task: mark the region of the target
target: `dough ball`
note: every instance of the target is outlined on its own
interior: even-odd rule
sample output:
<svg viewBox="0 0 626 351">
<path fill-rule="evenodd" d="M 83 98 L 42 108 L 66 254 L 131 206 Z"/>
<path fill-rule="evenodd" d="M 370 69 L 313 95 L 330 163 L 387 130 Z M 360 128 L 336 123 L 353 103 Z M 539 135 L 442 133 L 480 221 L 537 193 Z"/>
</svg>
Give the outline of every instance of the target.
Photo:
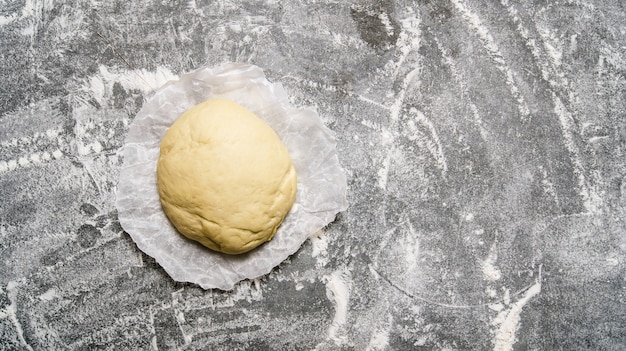
<svg viewBox="0 0 626 351">
<path fill-rule="evenodd" d="M 232 101 L 224 99 L 211 99 L 189 109 L 176 120 L 165 134 L 161 142 L 157 171 L 158 189 L 162 206 L 166 215 L 181 234 L 211 249 L 229 254 L 239 254 L 249 251 L 272 238 L 295 201 L 297 182 L 296 174 L 288 151 L 272 128 L 250 111 Z"/>
</svg>

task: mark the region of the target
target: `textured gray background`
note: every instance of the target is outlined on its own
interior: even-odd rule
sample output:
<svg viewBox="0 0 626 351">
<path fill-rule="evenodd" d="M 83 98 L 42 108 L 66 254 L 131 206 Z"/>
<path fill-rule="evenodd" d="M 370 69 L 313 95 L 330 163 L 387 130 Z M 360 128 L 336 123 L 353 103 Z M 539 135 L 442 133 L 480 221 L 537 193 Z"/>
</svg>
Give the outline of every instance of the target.
<svg viewBox="0 0 626 351">
<path fill-rule="evenodd" d="M 170 1 L 0 0 L 0 338 L 2 350 L 236 350 L 626 350 L 626 86 L 626 14 L 624 1 L 489 1 L 485 0 L 361 1 Z M 286 262 L 262 279 L 240 283 L 233 292 L 205 291 L 193 285 L 173 282 L 151 258 L 141 253 L 119 225 L 114 204 L 121 149 L 129 123 L 151 93 L 165 81 L 203 65 L 214 65 L 230 61 L 248 62 L 263 67 L 271 80 L 284 84 L 296 106 L 314 106 L 337 136 L 339 157 L 348 175 L 350 208 Z"/>
</svg>

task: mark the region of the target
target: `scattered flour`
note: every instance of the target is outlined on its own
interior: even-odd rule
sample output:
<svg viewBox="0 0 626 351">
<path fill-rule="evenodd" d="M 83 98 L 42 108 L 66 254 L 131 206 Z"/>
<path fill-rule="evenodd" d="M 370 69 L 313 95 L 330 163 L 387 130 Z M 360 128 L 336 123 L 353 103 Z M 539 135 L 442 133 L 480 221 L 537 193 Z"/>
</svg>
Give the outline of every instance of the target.
<svg viewBox="0 0 626 351">
<path fill-rule="evenodd" d="M 10 281 L 7 285 L 6 290 L 7 294 L 10 304 L 6 306 L 4 310 L 0 312 L 0 319 L 8 318 L 12 323 L 17 335 L 18 339 L 23 347 L 28 350 L 33 351 L 33 349 L 27 342 L 24 337 L 23 329 L 19 320 L 17 316 L 17 289 L 22 282 Z"/>
<path fill-rule="evenodd" d="M 527 119 L 530 114 L 529 108 L 515 81 L 515 74 L 509 67 L 503 55 L 497 45 L 495 40 L 480 18 L 474 13 L 460 0 L 452 0 L 452 2 L 468 24 L 473 28 L 481 41 L 489 56 L 494 61 L 495 65 L 505 76 L 505 82 L 509 89 L 513 97 L 517 102 L 517 107 L 521 115 L 522 119 Z"/>
<path fill-rule="evenodd" d="M 18 148 L 26 152 L 21 156 L 7 160 L 0 160 L 0 174 L 22 168 L 28 167 L 32 165 L 39 165 L 44 162 L 63 157 L 63 153 L 60 148 L 68 146 L 68 141 L 61 134 L 60 129 L 49 129 L 44 132 L 37 132 L 30 136 L 15 138 L 0 142 L 0 151 L 4 148 Z M 46 151 L 41 152 L 29 150 L 38 144 L 44 144 L 59 147 L 50 153 Z"/>
<path fill-rule="evenodd" d="M 23 19 L 28 18 L 32 18 L 36 21 L 41 21 L 44 13 L 52 9 L 54 1 L 50 0 L 26 0 L 21 10 L 21 14 L 14 13 L 8 16 L 0 16 L 0 27 L 10 24 L 14 21 Z"/>
<path fill-rule="evenodd" d="M 328 244 L 328 237 L 324 235 L 321 230 L 314 235 L 310 237 L 310 239 L 312 246 L 312 257 L 317 258 L 316 267 L 320 268 L 328 264 L 329 258 L 327 250 Z"/>
<path fill-rule="evenodd" d="M 394 102 L 389 109 L 389 116 L 390 122 L 388 128 L 382 130 L 382 148 L 389 150 L 382 163 L 382 167 L 377 171 L 378 179 L 378 184 L 381 189 L 386 189 L 390 164 L 391 166 L 391 155 L 393 151 L 394 133 L 397 133 L 398 123 L 404 102 L 406 93 L 410 85 L 414 83 L 415 78 L 420 76 L 421 68 L 418 62 L 415 68 L 408 72 L 403 79 L 401 87 L 399 91 L 395 96 Z M 395 62 L 391 62 L 388 66 L 393 72 L 393 77 L 397 78 L 400 70 L 410 53 L 420 48 L 420 30 L 419 26 L 420 22 L 415 16 L 413 16 L 401 21 L 402 29 L 397 43 L 397 47 L 399 54 Z M 391 134 L 392 138 L 387 137 Z"/>
<path fill-rule="evenodd" d="M 579 188 L 579 193 L 583 201 L 586 211 L 592 213 L 597 213 L 602 202 L 600 197 L 595 189 L 589 185 L 585 175 L 585 170 L 581 160 L 580 151 L 575 141 L 575 136 L 574 127 L 575 123 L 572 115 L 565 106 L 559 97 L 552 91 L 552 96 L 554 104 L 554 112 L 558 117 L 565 145 L 570 154 L 571 159 L 574 167 L 573 171 L 577 178 Z"/>
<path fill-rule="evenodd" d="M 69 148 L 70 144 L 74 144 L 78 156 L 84 156 L 101 153 L 104 149 L 103 142 L 107 141 L 104 135 L 102 140 L 94 140 L 88 143 L 77 140 L 73 143 L 68 141 L 60 129 L 49 129 L 44 132 L 38 132 L 32 135 L 0 142 L 0 148 L 15 147 L 20 147 L 25 150 L 25 154 L 10 160 L 0 160 L 0 174 L 35 165 L 39 165 L 51 160 L 57 160 L 65 156 L 63 149 Z M 131 90 L 139 90 L 146 94 L 155 90 L 170 80 L 179 78 L 165 67 L 158 67 L 155 71 L 139 70 L 113 70 L 101 65 L 98 73 L 88 79 L 82 89 L 87 94 L 103 105 L 112 93 L 114 84 L 121 84 L 124 89 Z M 93 129 L 97 129 L 102 126 L 91 123 L 83 126 L 79 124 L 75 131 L 79 136 L 84 135 Z M 57 147 L 51 151 L 28 150 L 39 143 L 52 144 Z M 42 4 L 34 4 L 30 1 L 26 5 L 28 16 L 32 15 L 31 11 L 39 11 L 48 5 Z M 113 132 L 110 128 L 109 133 Z"/>
<path fill-rule="evenodd" d="M 370 339 L 369 343 L 365 351 L 382 351 L 386 349 L 388 345 L 389 341 L 389 335 L 390 331 L 393 322 L 393 318 L 390 314 L 388 317 L 388 322 L 386 323 L 375 331 Z"/>
</svg>

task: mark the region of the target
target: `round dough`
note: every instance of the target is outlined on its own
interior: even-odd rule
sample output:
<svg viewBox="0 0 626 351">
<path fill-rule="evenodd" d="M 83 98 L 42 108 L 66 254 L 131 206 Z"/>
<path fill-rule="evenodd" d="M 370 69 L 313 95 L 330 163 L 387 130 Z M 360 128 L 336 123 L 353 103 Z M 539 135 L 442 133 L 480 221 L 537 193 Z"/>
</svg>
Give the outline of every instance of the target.
<svg viewBox="0 0 626 351">
<path fill-rule="evenodd" d="M 224 99 L 211 99 L 189 109 L 175 121 L 165 134 L 161 142 L 159 159 L 157 165 L 157 179 L 159 195 L 164 212 L 179 232 L 211 249 L 230 254 L 244 253 L 271 239 L 295 201 L 297 183 L 296 174 L 288 151 L 272 128 L 250 111 L 232 101 Z"/>
</svg>

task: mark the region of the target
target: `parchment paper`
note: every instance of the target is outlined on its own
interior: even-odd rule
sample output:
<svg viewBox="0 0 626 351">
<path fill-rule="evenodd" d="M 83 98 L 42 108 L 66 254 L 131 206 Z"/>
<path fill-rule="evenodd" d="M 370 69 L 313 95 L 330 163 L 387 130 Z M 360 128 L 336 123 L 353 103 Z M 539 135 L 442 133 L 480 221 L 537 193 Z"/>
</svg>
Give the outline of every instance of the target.
<svg viewBox="0 0 626 351">
<path fill-rule="evenodd" d="M 120 223 L 142 251 L 153 257 L 175 281 L 196 283 L 205 289 L 216 288 L 229 291 L 239 280 L 256 278 L 266 274 L 297 250 L 306 239 L 332 221 L 337 213 L 347 208 L 346 191 L 347 187 L 345 174 L 338 161 L 334 136 L 324 125 L 315 110 L 290 108 L 286 92 L 279 83 L 269 83 L 260 67 L 244 64 L 229 64 L 218 67 L 198 69 L 164 85 L 143 107 L 130 125 L 123 152 L 124 162 L 121 170 L 117 193 L 117 205 Z M 255 113 L 273 128 L 286 146 L 292 158 L 298 179 L 297 194 L 295 204 L 271 241 L 246 254 L 234 256 L 217 253 L 180 235 L 167 219 L 160 205 L 156 182 L 156 166 L 161 138 L 176 118 L 189 108 L 212 97 L 228 98 L 239 103 Z"/>
</svg>

